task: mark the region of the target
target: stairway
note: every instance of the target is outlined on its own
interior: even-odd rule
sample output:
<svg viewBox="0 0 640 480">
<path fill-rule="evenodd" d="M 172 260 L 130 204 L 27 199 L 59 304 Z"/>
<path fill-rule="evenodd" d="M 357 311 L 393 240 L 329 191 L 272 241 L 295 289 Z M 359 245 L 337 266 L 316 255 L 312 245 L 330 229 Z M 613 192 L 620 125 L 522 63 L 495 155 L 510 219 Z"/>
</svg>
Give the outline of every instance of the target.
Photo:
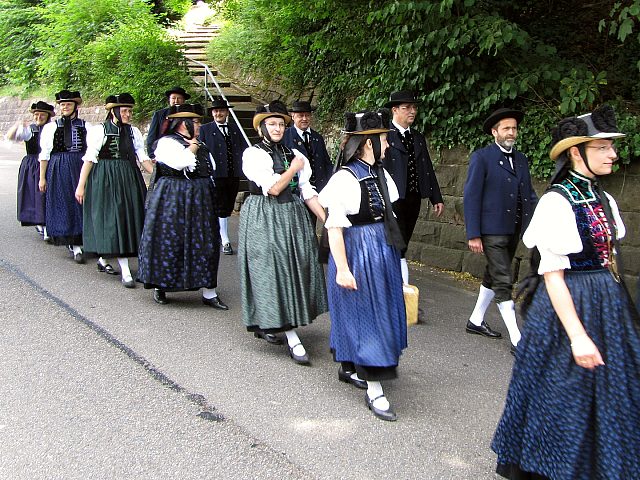
<svg viewBox="0 0 640 480">
<path fill-rule="evenodd" d="M 206 52 L 207 46 L 212 39 L 216 37 L 220 27 L 212 26 L 189 25 L 186 30 L 173 32 L 176 39 L 182 47 L 183 54 L 187 60 L 188 69 L 196 86 L 192 88 L 199 92 L 203 104 L 206 108 L 210 102 L 205 92 L 205 86 L 212 96 L 218 95 L 215 85 L 211 78 L 207 76 L 206 69 L 196 62 L 203 64 L 208 64 Z M 216 69 L 210 66 L 208 67 L 229 103 L 234 106 L 233 110 L 251 143 L 255 143 L 258 139 L 257 134 L 253 128 L 252 123 L 253 114 L 258 103 L 254 101 L 250 95 L 220 75 Z"/>
</svg>

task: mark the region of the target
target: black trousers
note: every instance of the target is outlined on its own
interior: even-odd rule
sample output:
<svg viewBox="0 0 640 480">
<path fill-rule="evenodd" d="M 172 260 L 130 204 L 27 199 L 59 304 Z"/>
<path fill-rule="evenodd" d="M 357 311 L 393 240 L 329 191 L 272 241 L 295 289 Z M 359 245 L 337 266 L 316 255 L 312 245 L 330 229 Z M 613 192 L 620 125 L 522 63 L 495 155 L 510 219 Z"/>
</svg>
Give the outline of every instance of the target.
<svg viewBox="0 0 640 480">
<path fill-rule="evenodd" d="M 515 234 L 509 235 L 484 235 L 481 237 L 483 245 L 484 254 L 487 261 L 482 283 L 483 286 L 494 291 L 496 303 L 512 300 L 513 279 L 512 268 L 512 264 L 519 241 L 519 230 Z"/>
<path fill-rule="evenodd" d="M 221 177 L 219 178 L 215 178 L 216 194 L 216 199 L 219 204 L 218 209 L 219 217 L 224 218 L 229 217 L 233 211 L 235 206 L 235 202 L 239 189 L 239 177 Z"/>
<path fill-rule="evenodd" d="M 393 210 L 396 216 L 399 228 L 403 237 L 406 247 L 401 252 L 401 258 L 405 258 L 406 251 L 413 233 L 420 211 L 422 199 L 419 193 L 413 193 L 407 192 L 407 193 L 404 199 L 399 199 L 393 203 Z"/>
</svg>

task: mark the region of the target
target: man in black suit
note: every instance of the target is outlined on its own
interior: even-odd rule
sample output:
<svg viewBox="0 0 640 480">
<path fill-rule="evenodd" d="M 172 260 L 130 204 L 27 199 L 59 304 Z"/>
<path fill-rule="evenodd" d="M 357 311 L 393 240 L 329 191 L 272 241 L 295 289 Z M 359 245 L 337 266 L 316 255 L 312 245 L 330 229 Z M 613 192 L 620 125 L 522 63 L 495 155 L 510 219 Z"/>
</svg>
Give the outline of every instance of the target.
<svg viewBox="0 0 640 480">
<path fill-rule="evenodd" d="M 242 153 L 248 146 L 243 137 L 240 129 L 234 121 L 229 121 L 229 109 L 234 107 L 222 98 L 217 96 L 211 104 L 211 114 L 214 121 L 201 126 L 199 136 L 199 140 L 207 146 L 215 162 L 215 171 L 214 176 L 217 194 L 217 206 L 223 255 L 233 255 L 233 251 L 228 234 L 228 218 L 234 210 L 236 197 L 239 190 L 239 183 L 242 172 Z"/>
<path fill-rule="evenodd" d="M 293 125 L 286 130 L 283 140 L 284 144 L 291 149 L 296 149 L 308 158 L 312 170 L 311 183 L 315 187 L 318 192 L 326 185 L 333 172 L 333 164 L 327 151 L 325 141 L 322 135 L 311 128 L 315 107 L 311 106 L 309 101 L 294 101 L 289 111 L 293 121 Z"/>
<path fill-rule="evenodd" d="M 500 339 L 501 334 L 491 329 L 484 320 L 486 310 L 494 298 L 510 336 L 513 354 L 521 336 L 517 325 L 512 292 L 513 285 L 512 262 L 522 233 L 526 230 L 537 203 L 537 196 L 532 186 L 527 157 L 514 149 L 519 125 L 524 116 L 523 112 L 503 107 L 493 112 L 483 123 L 483 132 L 493 136 L 494 142 L 471 153 L 467 178 L 464 188 L 464 217 L 469 249 L 476 254 L 484 254 L 487 264 L 476 305 L 466 325 L 466 332 Z"/>
<path fill-rule="evenodd" d="M 174 105 L 183 105 L 190 97 L 183 88 L 176 86 L 166 91 L 164 95 L 168 98 L 169 107 L 158 110 L 153 114 L 146 140 L 147 153 L 150 159 L 154 159 L 155 142 L 164 134 L 167 128 L 167 117 L 170 107 Z"/>
<path fill-rule="evenodd" d="M 417 113 L 417 106 L 419 102 L 412 91 L 399 91 L 391 94 L 390 99 L 384 106 L 392 111 L 392 123 L 388 138 L 389 147 L 384 158 L 383 165 L 395 182 L 399 193 L 399 200 L 393 204 L 393 210 L 395 214 L 406 245 L 408 245 L 414 230 L 420 211 L 422 199 L 428 198 L 431 202 L 435 213 L 438 218 L 444 212 L 444 205 L 439 186 L 430 157 L 426 140 L 422 134 L 411 127 L 415 120 Z M 406 248 L 401 253 L 402 278 L 405 284 L 409 284 L 409 274 L 405 256 Z"/>
</svg>

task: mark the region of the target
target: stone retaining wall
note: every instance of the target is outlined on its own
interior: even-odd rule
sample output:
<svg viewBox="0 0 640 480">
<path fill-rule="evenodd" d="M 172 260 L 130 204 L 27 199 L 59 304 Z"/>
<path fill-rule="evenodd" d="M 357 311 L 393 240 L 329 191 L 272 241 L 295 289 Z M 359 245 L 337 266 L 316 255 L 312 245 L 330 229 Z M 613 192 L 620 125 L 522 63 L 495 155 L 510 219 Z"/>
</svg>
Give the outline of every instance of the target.
<svg viewBox="0 0 640 480">
<path fill-rule="evenodd" d="M 436 218 L 428 201 L 424 202 L 414 234 L 407 253 L 407 258 L 432 266 L 458 272 L 468 272 L 477 277 L 481 277 L 484 270 L 484 257 L 472 253 L 468 250 L 464 225 L 463 202 L 462 195 L 468 167 L 469 151 L 463 148 L 446 150 L 435 170 L 445 202 L 445 212 L 441 218 Z M 622 243 L 623 247 L 625 273 L 630 286 L 634 286 L 640 267 L 640 161 L 629 166 L 621 167 L 619 171 L 604 179 L 604 188 L 617 200 L 627 231 L 626 236 Z M 516 255 L 514 267 L 517 278 L 522 278 L 528 271 L 528 251 L 522 244 Z M 544 191 L 547 183 L 534 181 L 534 186 L 539 195 Z"/>
</svg>

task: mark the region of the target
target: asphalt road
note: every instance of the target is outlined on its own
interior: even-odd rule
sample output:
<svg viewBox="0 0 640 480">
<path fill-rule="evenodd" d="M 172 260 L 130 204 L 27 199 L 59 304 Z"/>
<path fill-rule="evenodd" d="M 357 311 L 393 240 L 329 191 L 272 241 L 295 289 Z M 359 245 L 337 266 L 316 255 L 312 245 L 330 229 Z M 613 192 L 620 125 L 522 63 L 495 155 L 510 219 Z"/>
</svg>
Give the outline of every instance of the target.
<svg viewBox="0 0 640 480">
<path fill-rule="evenodd" d="M 512 363 L 508 342 L 464 334 L 464 326 L 475 300 L 476 293 L 447 274 L 413 266 L 411 281 L 419 286 L 427 321 L 409 329 L 409 346 L 401 360 L 398 379 L 385 384 L 385 390 L 400 419 L 394 423 L 378 421 L 365 407 L 363 391 L 340 382 L 328 348 L 329 318 L 326 314 L 298 332 L 312 359 L 312 366 L 298 366 L 289 359 L 286 348 L 255 339 L 243 328 L 235 256 L 222 256 L 218 292 L 232 310 L 223 313 L 202 305 L 197 292 L 170 294 L 171 305 L 155 305 L 150 291 L 123 289 L 118 277 L 97 273 L 94 264 L 76 265 L 64 248 L 44 244 L 33 228 L 20 227 L 16 220 L 15 189 L 22 147 L 0 142 L 0 410 L 0 478 L 5 479 L 178 479 L 493 479 L 495 457 L 489 445 L 502 408 Z M 491 325 L 507 334 L 494 306 L 487 317 Z M 237 230 L 237 215 L 230 222 L 233 241 Z"/>
</svg>

